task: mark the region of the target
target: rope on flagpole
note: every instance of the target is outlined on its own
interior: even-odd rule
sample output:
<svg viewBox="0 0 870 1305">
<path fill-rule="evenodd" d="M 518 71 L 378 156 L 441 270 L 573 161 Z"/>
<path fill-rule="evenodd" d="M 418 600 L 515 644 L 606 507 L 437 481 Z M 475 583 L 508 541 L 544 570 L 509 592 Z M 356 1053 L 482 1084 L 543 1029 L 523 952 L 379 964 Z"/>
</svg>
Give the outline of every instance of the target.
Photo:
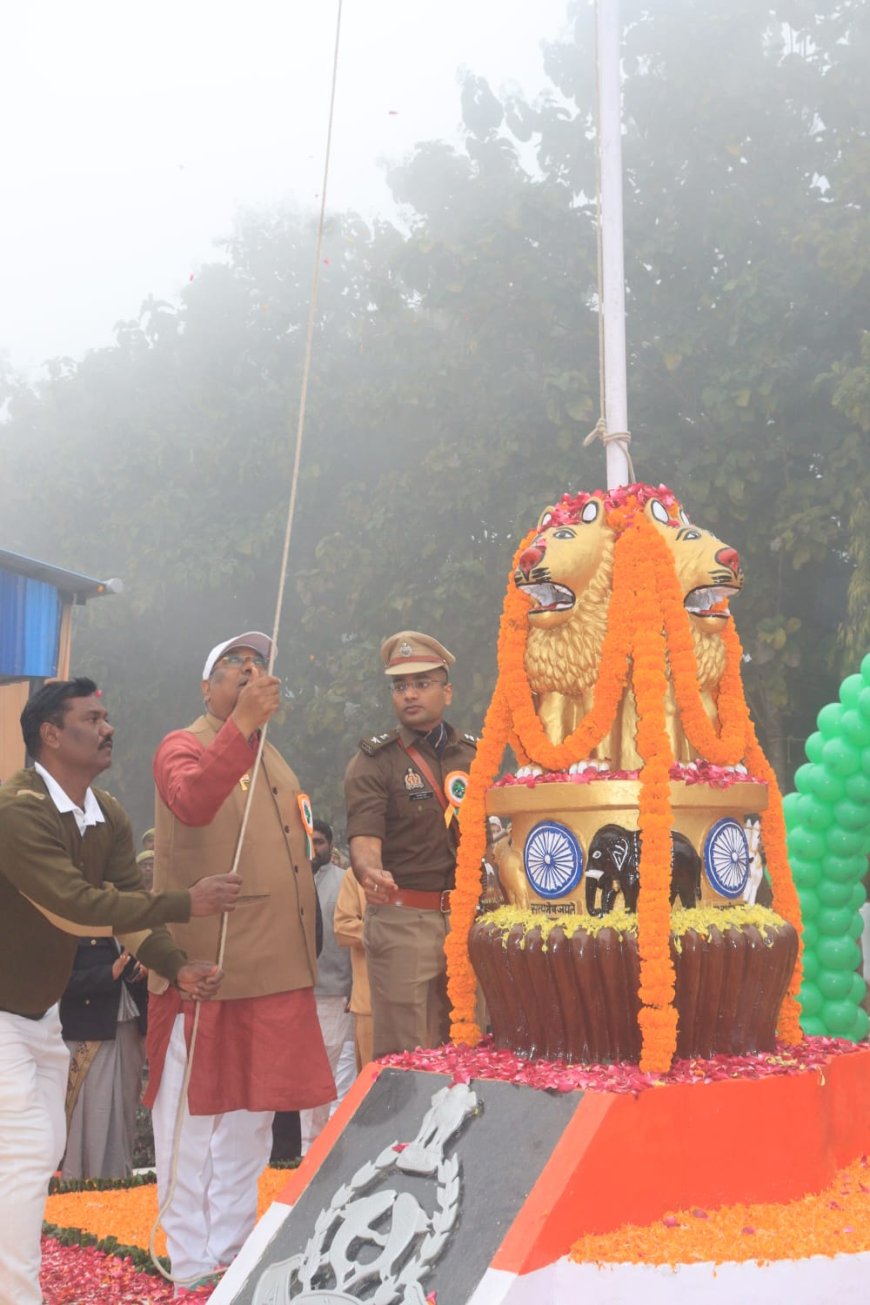
<svg viewBox="0 0 870 1305">
<path fill-rule="evenodd" d="M 342 20 L 343 0 L 337 0 L 334 46 L 320 209 L 316 235 L 314 263 L 311 282 L 305 347 L 287 517 L 280 566 L 268 669 L 269 676 L 273 673 L 278 634 L 280 629 L 300 474 L 301 457 L 312 359 L 326 214 L 326 203 L 331 154 Z M 163 1278 L 181 1287 L 198 1279 L 177 1279 L 160 1264 L 155 1245 L 157 1230 L 175 1195 L 180 1145 L 199 1026 L 201 1004 L 196 1000 L 190 1040 L 174 1127 L 168 1187 L 150 1234 L 149 1247 L 152 1262 Z M 237 872 L 248 826 L 254 792 L 261 769 L 268 727 L 267 721 L 261 730 L 230 874 Z M 228 913 L 221 916 L 216 963 L 222 968 L 226 949 Z"/>
</svg>

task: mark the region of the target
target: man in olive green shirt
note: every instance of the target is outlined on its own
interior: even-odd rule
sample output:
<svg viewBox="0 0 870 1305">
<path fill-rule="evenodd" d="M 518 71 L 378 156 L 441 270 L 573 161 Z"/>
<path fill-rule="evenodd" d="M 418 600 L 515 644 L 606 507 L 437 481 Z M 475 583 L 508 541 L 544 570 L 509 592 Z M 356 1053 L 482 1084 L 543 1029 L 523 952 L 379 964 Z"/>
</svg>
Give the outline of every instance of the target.
<svg viewBox="0 0 870 1305">
<path fill-rule="evenodd" d="M 239 876 L 225 875 L 202 879 L 188 891 L 148 894 L 136 866 L 130 824 L 120 804 L 107 793 L 89 787 L 96 776 L 111 765 L 113 731 L 101 694 L 92 680 L 81 678 L 45 684 L 25 706 L 21 719 L 24 742 L 36 765 L 11 776 L 0 788 L 0 1302 L 39 1305 L 40 1234 L 46 1190 L 65 1147 L 64 1103 L 69 1057 L 62 1039 L 57 1004 L 68 982 L 76 949 L 76 935 L 115 935 L 146 966 L 166 976 L 189 998 L 206 999 L 216 994 L 222 975 L 214 963 L 188 960 L 163 926 L 232 909 L 239 892 Z"/>
</svg>

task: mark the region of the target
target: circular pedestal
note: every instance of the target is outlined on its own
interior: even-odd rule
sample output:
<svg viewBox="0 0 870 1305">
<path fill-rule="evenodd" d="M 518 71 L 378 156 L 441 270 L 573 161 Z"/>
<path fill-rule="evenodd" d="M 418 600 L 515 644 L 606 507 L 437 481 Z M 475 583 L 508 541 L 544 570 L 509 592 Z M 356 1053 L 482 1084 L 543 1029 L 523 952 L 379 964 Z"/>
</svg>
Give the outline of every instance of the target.
<svg viewBox="0 0 870 1305">
<path fill-rule="evenodd" d="M 469 954 L 488 1006 L 495 1045 L 525 1056 L 584 1063 L 638 1061 L 640 1054 L 637 933 L 622 915 L 619 926 L 588 929 L 581 924 L 548 922 L 503 924 L 497 912 L 478 921 L 469 934 Z M 703 935 L 692 928 L 671 937 L 671 953 L 676 973 L 676 1004 L 679 1015 L 677 1056 L 687 1058 L 768 1050 L 773 1047 L 778 1013 L 797 957 L 798 941 L 794 927 L 767 911 L 765 924 L 742 923 L 710 925 Z"/>
<path fill-rule="evenodd" d="M 511 821 L 510 851 L 504 849 L 498 869 L 506 899 L 517 904 L 559 902 L 562 907 L 584 915 L 590 852 L 595 836 L 605 827 L 619 826 L 629 834 L 638 829 L 639 780 L 597 780 L 586 783 L 538 780 L 532 784 L 519 783 L 489 788 L 486 797 L 487 813 Z M 744 821 L 766 809 L 769 797 L 766 784 L 740 781 L 723 788 L 671 780 L 672 831 L 686 839 L 701 861 L 700 896 L 701 905 L 729 905 L 740 893 L 728 891 L 728 854 L 743 855 L 734 850 L 741 839 Z M 551 874 L 536 875 L 535 868 L 548 853 L 558 860 Z"/>
</svg>

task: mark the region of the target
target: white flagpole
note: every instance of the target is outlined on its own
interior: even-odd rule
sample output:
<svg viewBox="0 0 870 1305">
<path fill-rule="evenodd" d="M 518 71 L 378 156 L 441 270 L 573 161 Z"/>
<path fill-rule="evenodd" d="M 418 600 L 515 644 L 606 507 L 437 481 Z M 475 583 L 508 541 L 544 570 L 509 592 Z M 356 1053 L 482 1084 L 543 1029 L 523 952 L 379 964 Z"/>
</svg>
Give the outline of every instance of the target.
<svg viewBox="0 0 870 1305">
<path fill-rule="evenodd" d="M 599 287 L 603 314 L 603 358 L 600 363 L 604 370 L 604 419 L 608 435 L 628 433 L 624 285 L 620 45 L 621 32 L 618 0 L 596 0 L 596 54 L 598 73 L 598 132 L 602 283 Z M 631 482 L 627 440 L 610 439 L 606 444 L 607 488 L 612 489 Z"/>
</svg>

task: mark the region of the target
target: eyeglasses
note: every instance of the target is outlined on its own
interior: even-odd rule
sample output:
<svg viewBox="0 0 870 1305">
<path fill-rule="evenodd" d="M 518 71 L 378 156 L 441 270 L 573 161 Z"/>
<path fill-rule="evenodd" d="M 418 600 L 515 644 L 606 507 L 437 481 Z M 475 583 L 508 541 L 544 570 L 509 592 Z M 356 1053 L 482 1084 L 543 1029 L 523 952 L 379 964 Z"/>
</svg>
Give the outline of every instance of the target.
<svg viewBox="0 0 870 1305">
<path fill-rule="evenodd" d="M 400 679 L 393 682 L 391 686 L 391 693 L 396 696 L 402 696 L 410 690 L 416 689 L 424 692 L 434 686 L 445 687 L 448 682 L 446 679 L 434 679 L 426 677 L 422 677 L 418 679 L 408 680 Z"/>
<path fill-rule="evenodd" d="M 261 670 L 265 670 L 268 664 L 266 659 L 262 656 L 258 654 L 250 654 L 244 655 L 232 652 L 218 659 L 217 666 L 241 667 L 251 665 Z"/>
</svg>

